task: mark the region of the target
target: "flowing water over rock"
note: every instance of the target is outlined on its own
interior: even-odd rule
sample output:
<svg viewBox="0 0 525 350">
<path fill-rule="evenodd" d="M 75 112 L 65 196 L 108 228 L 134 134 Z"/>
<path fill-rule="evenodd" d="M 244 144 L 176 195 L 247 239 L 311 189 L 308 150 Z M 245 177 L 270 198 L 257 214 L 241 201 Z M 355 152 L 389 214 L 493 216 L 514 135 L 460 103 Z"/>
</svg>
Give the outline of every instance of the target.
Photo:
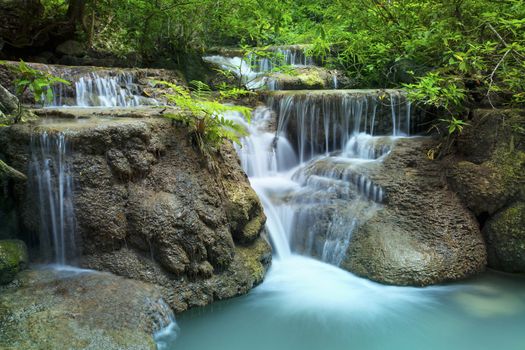
<svg viewBox="0 0 525 350">
<path fill-rule="evenodd" d="M 158 104 L 153 98 L 147 98 L 142 96 L 134 75 L 129 72 L 122 72 L 114 74 L 100 74 L 96 72 L 92 72 L 88 74 L 80 76 L 74 81 L 74 97 L 68 96 L 70 92 L 64 84 L 59 84 L 53 87 L 53 101 L 47 104 L 47 107 L 76 106 L 77 107 L 137 107 L 135 106 Z"/>
<path fill-rule="evenodd" d="M 234 74 L 247 89 L 265 89 L 269 90 L 290 89 L 294 90 L 302 88 L 309 88 L 313 84 L 314 88 L 332 88 L 337 89 L 339 86 L 337 71 L 329 71 L 315 65 L 315 59 L 307 54 L 307 48 L 303 46 L 291 46 L 289 47 L 276 47 L 266 50 L 264 54 L 250 53 L 242 58 L 237 51 L 234 56 L 220 55 L 211 55 L 203 57 L 204 61 L 213 64 L 223 70 L 228 71 Z M 285 72 L 288 69 L 293 69 L 296 73 L 290 74 Z M 287 67 L 283 72 L 279 69 L 284 67 Z"/>
<path fill-rule="evenodd" d="M 30 190 L 34 192 L 34 197 L 38 202 L 40 218 L 39 224 L 40 232 L 39 238 L 42 255 L 58 264 L 63 265 L 77 257 L 77 249 L 75 231 L 76 224 L 73 199 L 74 187 L 68 155 L 70 150 L 65 135 L 61 133 L 50 133 L 44 132 L 32 134 L 31 145 L 30 182 L 29 181 Z"/>
</svg>

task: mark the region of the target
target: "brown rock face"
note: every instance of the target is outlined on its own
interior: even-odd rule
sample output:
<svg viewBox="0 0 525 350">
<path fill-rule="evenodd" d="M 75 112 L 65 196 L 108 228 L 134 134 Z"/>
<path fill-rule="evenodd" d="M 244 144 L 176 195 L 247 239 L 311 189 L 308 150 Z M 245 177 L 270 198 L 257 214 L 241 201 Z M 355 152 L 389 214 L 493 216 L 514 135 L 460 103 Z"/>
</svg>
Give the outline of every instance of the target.
<svg viewBox="0 0 525 350">
<path fill-rule="evenodd" d="M 345 260 L 342 267 L 361 276 L 383 283 L 401 285 L 427 285 L 469 277 L 484 270 L 486 263 L 486 251 L 484 242 L 475 218 L 464 206 L 456 194 L 449 189 L 442 166 L 439 162 L 427 160 L 426 151 L 435 145 L 432 140 L 423 138 L 397 140 L 391 152 L 384 161 L 375 168 L 371 168 L 368 175 L 374 183 L 382 187 L 386 194 L 386 203 L 368 220 L 354 231 Z"/>
<path fill-rule="evenodd" d="M 521 110 L 477 110 L 472 113 L 472 119 L 458 140 L 458 155 L 451 163 L 447 175 L 451 187 L 456 191 L 465 204 L 477 217 L 486 239 L 488 251 L 488 263 L 490 267 L 509 272 L 525 272 L 523 260 L 525 253 L 525 227 L 522 220 L 524 208 L 522 204 L 525 198 L 525 112 Z"/>
<path fill-rule="evenodd" d="M 229 144 L 225 144 L 217 158 L 218 172 L 210 172 L 205 164 L 202 156 L 191 146 L 185 129 L 171 126 L 168 121 L 160 118 L 103 118 L 91 117 L 80 123 L 71 122 L 42 125 L 49 133 L 64 132 L 73 149 L 71 156 L 75 185 L 76 228 L 82 251 L 79 265 L 163 286 L 165 298 L 175 310 L 182 311 L 192 306 L 206 304 L 212 301 L 244 293 L 261 281 L 271 258 L 270 246 L 261 235 L 265 218 L 261 205 L 241 169 L 235 152 Z M 31 126 L 17 126 L 3 132 L 0 143 L 9 144 L 8 157 L 22 169 L 26 169 Z M 30 194 L 17 187 L 18 202 L 23 218 L 38 217 L 33 206 L 25 204 Z M 38 232 L 34 220 L 26 219 L 24 223 L 29 231 Z M 25 153 L 25 157 L 14 157 Z"/>
</svg>

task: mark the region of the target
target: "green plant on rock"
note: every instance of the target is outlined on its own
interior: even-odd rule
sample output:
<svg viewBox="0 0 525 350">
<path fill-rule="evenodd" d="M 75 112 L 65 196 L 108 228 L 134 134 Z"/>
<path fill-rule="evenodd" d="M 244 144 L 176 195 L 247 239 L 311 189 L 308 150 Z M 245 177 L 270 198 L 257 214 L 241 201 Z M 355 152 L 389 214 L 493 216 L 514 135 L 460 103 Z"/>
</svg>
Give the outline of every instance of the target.
<svg viewBox="0 0 525 350">
<path fill-rule="evenodd" d="M 189 128 L 191 140 L 196 147 L 207 159 L 212 168 L 215 166 L 214 157 L 217 153 L 221 144 L 226 140 L 231 141 L 240 145 L 240 138 L 247 135 L 247 131 L 244 126 L 232 120 L 227 118 L 227 113 L 235 112 L 241 114 L 249 123 L 251 116 L 251 109 L 247 107 L 228 105 L 221 103 L 219 100 L 213 99 L 212 93 L 204 83 L 197 84 L 193 83 L 194 86 L 198 85 L 200 89 L 193 94 L 188 88 L 164 81 L 154 81 L 154 83 L 168 89 L 169 90 L 163 93 L 168 102 L 177 106 L 183 111 L 180 113 L 167 113 L 162 116 L 183 124 Z"/>
<path fill-rule="evenodd" d="M 40 71 L 31 67 L 21 59 L 17 66 L 1 61 L 0 63 L 5 65 L 15 74 L 16 78 L 14 81 L 17 97 L 22 97 L 29 90 L 33 95 L 35 103 L 43 102 L 51 102 L 54 98 L 52 87 L 57 84 L 61 84 L 70 85 L 70 82 L 59 77 L 54 76 L 49 73 Z M 13 121 L 16 123 L 20 121 L 21 115 L 22 113 L 20 103 L 19 105 L 19 112 Z"/>
<path fill-rule="evenodd" d="M 431 127 L 442 133 L 443 128 L 445 131 L 445 140 L 435 149 L 429 151 L 427 156 L 431 159 L 447 154 L 455 142 L 458 135 L 462 133 L 463 129 L 468 123 L 458 116 L 464 113 L 463 104 L 466 98 L 466 91 L 460 84 L 461 81 L 455 77 L 445 76 L 437 72 L 431 72 L 426 75 L 418 79 L 417 83 L 411 84 L 403 84 L 408 93 L 407 98 L 420 106 L 430 109 L 430 112 L 446 116 L 443 118 L 439 118 L 437 123 Z"/>
</svg>

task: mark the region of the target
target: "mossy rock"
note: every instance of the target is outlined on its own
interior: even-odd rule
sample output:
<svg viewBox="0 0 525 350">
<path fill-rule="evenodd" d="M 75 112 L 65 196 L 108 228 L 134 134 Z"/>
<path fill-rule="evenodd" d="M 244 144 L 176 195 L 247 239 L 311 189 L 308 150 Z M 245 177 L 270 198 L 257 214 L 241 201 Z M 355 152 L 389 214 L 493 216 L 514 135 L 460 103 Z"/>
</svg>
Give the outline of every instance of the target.
<svg viewBox="0 0 525 350">
<path fill-rule="evenodd" d="M 332 88 L 333 73 L 330 72 L 323 68 L 317 67 L 307 67 L 303 68 L 297 68 L 290 72 L 275 73 L 270 76 L 277 81 L 276 87 L 281 90 L 315 90 Z"/>
<path fill-rule="evenodd" d="M 451 166 L 447 175 L 450 184 L 463 200 L 467 207 L 479 217 L 491 216 L 517 200 L 525 200 L 525 128 L 525 112 L 518 110 L 478 110 L 473 112 L 474 118 L 458 140 L 459 151 L 462 155 L 461 160 Z"/>
<path fill-rule="evenodd" d="M 28 255 L 25 243 L 19 240 L 2 240 L 0 243 L 0 285 L 10 283 L 15 277 L 18 272 L 27 267 L 28 261 Z"/>
<path fill-rule="evenodd" d="M 486 225 L 483 231 L 487 241 L 488 251 L 488 263 L 490 267 L 509 272 L 525 272 L 525 202 L 520 201 L 503 210 L 494 216 Z"/>
</svg>

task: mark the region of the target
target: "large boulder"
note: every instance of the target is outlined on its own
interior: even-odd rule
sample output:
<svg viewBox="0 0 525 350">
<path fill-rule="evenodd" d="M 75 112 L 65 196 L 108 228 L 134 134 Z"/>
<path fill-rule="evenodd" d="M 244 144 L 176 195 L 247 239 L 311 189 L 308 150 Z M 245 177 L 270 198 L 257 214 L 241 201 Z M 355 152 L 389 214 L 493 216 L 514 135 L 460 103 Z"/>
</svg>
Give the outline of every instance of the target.
<svg viewBox="0 0 525 350">
<path fill-rule="evenodd" d="M 5 349 L 114 349 L 155 350 L 156 346 L 153 337 L 155 332 L 168 325 L 172 318 L 172 313 L 162 300 L 160 294 L 155 286 L 145 283 L 131 280 L 109 274 L 91 271 L 67 270 L 58 271 L 46 269 L 47 270 L 28 270 L 20 273 L 15 282 L 4 288 L 0 294 L 0 348 Z"/>
<path fill-rule="evenodd" d="M 525 202 L 518 202 L 501 211 L 488 221 L 483 230 L 487 240 L 489 265 L 494 268 L 509 272 L 525 272 Z"/>
<path fill-rule="evenodd" d="M 435 141 L 425 138 L 397 139 L 391 152 L 383 162 L 371 167 L 366 175 L 377 185 L 381 187 L 386 195 L 385 204 L 353 232 L 342 267 L 361 276 L 383 283 L 399 285 L 414 285 L 421 286 L 466 278 L 485 270 L 487 256 L 484 241 L 475 218 L 465 207 L 457 195 L 448 187 L 442 166 L 439 162 L 430 160 L 426 156 L 427 151 L 436 145 Z"/>
<path fill-rule="evenodd" d="M 15 277 L 17 273 L 27 267 L 28 263 L 28 255 L 26 246 L 24 242 L 19 240 L 0 240 L 0 285 L 10 283 Z"/>
<path fill-rule="evenodd" d="M 215 160 L 216 167 L 208 167 L 205 159 L 189 140 L 188 132 L 184 127 L 171 125 L 167 119 L 156 117 L 160 110 L 148 109 L 153 115 L 139 109 L 98 112 L 116 116 L 123 112 L 128 118 L 98 118 L 92 111 L 69 109 L 66 114 L 82 118 L 81 122 L 66 122 L 40 125 L 39 130 L 47 130 L 49 136 L 62 131 L 74 149 L 69 160 L 73 170 L 75 189 L 76 234 L 81 249 L 79 262 L 82 266 L 152 283 L 163 286 L 167 302 L 177 311 L 245 293 L 261 281 L 271 258 L 271 249 L 266 239 L 262 236 L 265 219 L 262 207 L 239 164 L 237 156 L 231 145 L 225 143 Z M 18 125 L 0 132 L 0 147 L 12 165 L 25 170 L 31 154 L 29 147 L 32 131 L 32 126 Z M 15 186 L 14 190 L 25 232 L 39 232 L 38 214 L 34 205 L 35 193 L 26 192 L 26 186 Z M 49 117 L 61 112 L 46 111 Z"/>
</svg>

